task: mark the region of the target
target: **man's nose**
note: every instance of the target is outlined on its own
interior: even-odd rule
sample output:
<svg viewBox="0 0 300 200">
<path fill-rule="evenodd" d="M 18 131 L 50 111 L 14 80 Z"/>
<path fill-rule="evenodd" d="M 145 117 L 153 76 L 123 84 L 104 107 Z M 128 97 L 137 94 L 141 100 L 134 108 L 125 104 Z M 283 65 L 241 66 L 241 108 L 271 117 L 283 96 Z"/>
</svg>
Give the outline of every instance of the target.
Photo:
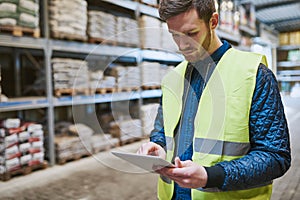
<svg viewBox="0 0 300 200">
<path fill-rule="evenodd" d="M 184 50 L 188 48 L 189 46 L 189 40 L 192 40 L 187 36 L 183 36 L 185 35 L 181 36 L 180 35 L 179 42 L 178 41 L 179 48 L 180 50 Z"/>
</svg>

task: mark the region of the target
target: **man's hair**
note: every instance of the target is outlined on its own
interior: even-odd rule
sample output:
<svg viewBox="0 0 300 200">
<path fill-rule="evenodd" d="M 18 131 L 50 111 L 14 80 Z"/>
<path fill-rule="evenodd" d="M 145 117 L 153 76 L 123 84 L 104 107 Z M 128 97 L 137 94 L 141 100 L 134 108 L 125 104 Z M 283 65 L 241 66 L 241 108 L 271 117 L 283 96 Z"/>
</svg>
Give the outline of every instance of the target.
<svg viewBox="0 0 300 200">
<path fill-rule="evenodd" d="M 207 24 L 208 23 L 213 13 L 216 12 L 215 4 L 215 0 L 160 0 L 159 11 L 160 18 L 165 21 L 171 17 L 172 17 L 187 11 L 193 8 L 195 8 L 198 14 L 199 18 L 204 20 Z"/>
</svg>

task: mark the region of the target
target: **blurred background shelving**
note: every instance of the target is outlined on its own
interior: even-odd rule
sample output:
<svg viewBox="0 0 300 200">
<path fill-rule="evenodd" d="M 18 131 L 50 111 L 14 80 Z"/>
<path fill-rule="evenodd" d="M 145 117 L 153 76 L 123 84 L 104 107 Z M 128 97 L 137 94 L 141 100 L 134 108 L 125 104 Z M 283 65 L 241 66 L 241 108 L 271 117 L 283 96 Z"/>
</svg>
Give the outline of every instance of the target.
<svg viewBox="0 0 300 200">
<path fill-rule="evenodd" d="M 50 164 L 63 163 L 69 158 L 73 158 L 72 150 L 67 151 L 67 158 L 57 151 L 58 142 L 67 143 L 66 136 L 71 137 L 70 141 L 74 141 L 74 137 L 80 133 L 68 130 L 73 125 L 88 129 L 87 139 L 95 136 L 97 141 L 102 140 L 114 145 L 121 145 L 134 140 L 148 137 L 152 123 L 161 95 L 160 82 L 164 74 L 183 60 L 183 56 L 179 54 L 165 23 L 158 18 L 158 1 L 100 0 L 102 1 L 82 0 L 75 1 L 71 4 L 62 0 L 59 4 L 52 0 L 21 0 L 16 2 L 0 1 L 0 11 L 7 10 L 0 16 L 0 63 L 1 69 L 0 96 L 0 120 L 17 118 L 24 122 L 31 121 L 43 125 L 44 134 L 45 158 Z M 217 33 L 221 39 L 228 40 L 235 48 L 263 53 L 267 55 L 269 66 L 277 76 L 282 93 L 296 98 L 300 79 L 300 59 L 299 52 L 300 38 L 299 34 L 300 26 L 295 24 L 300 18 L 297 8 L 299 1 L 269 0 L 260 1 L 242 0 L 216 0 L 220 21 Z M 77 153 L 83 156 L 108 147 L 103 144 L 95 147 L 95 141 L 82 140 L 88 148 Z M 132 126 L 130 119 L 141 126 L 137 135 L 130 135 L 126 130 Z M 281 13 L 270 14 L 279 9 Z M 79 126 L 83 124 L 88 127 Z"/>
</svg>

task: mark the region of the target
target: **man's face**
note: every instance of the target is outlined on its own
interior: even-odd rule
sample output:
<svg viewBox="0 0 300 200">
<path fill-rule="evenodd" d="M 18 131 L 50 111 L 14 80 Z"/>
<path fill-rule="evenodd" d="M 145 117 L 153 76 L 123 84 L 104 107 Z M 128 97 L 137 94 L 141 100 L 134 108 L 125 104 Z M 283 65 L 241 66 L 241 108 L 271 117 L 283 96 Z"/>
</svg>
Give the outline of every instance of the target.
<svg viewBox="0 0 300 200">
<path fill-rule="evenodd" d="M 191 62 L 195 62 L 203 59 L 209 55 L 208 52 L 210 47 L 211 41 L 211 33 L 203 19 L 199 19 L 197 12 L 194 8 L 186 12 L 170 18 L 167 21 L 168 27 L 173 36 L 173 38 L 179 48 L 180 52 L 184 55 L 186 60 Z"/>
</svg>

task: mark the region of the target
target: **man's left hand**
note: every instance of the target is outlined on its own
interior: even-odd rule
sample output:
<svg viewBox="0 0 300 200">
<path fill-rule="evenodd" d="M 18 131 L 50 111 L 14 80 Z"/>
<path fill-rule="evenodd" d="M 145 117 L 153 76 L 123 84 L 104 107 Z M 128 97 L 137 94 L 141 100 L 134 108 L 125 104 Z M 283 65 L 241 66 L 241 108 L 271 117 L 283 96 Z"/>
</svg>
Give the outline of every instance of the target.
<svg viewBox="0 0 300 200">
<path fill-rule="evenodd" d="M 195 163 L 190 160 L 185 161 L 181 161 L 177 156 L 175 159 L 175 168 L 163 168 L 156 170 L 156 172 L 164 176 L 169 178 L 174 181 L 180 186 L 186 188 L 194 188 L 205 187 L 207 183 L 207 173 L 204 167 L 199 165 Z"/>
</svg>

